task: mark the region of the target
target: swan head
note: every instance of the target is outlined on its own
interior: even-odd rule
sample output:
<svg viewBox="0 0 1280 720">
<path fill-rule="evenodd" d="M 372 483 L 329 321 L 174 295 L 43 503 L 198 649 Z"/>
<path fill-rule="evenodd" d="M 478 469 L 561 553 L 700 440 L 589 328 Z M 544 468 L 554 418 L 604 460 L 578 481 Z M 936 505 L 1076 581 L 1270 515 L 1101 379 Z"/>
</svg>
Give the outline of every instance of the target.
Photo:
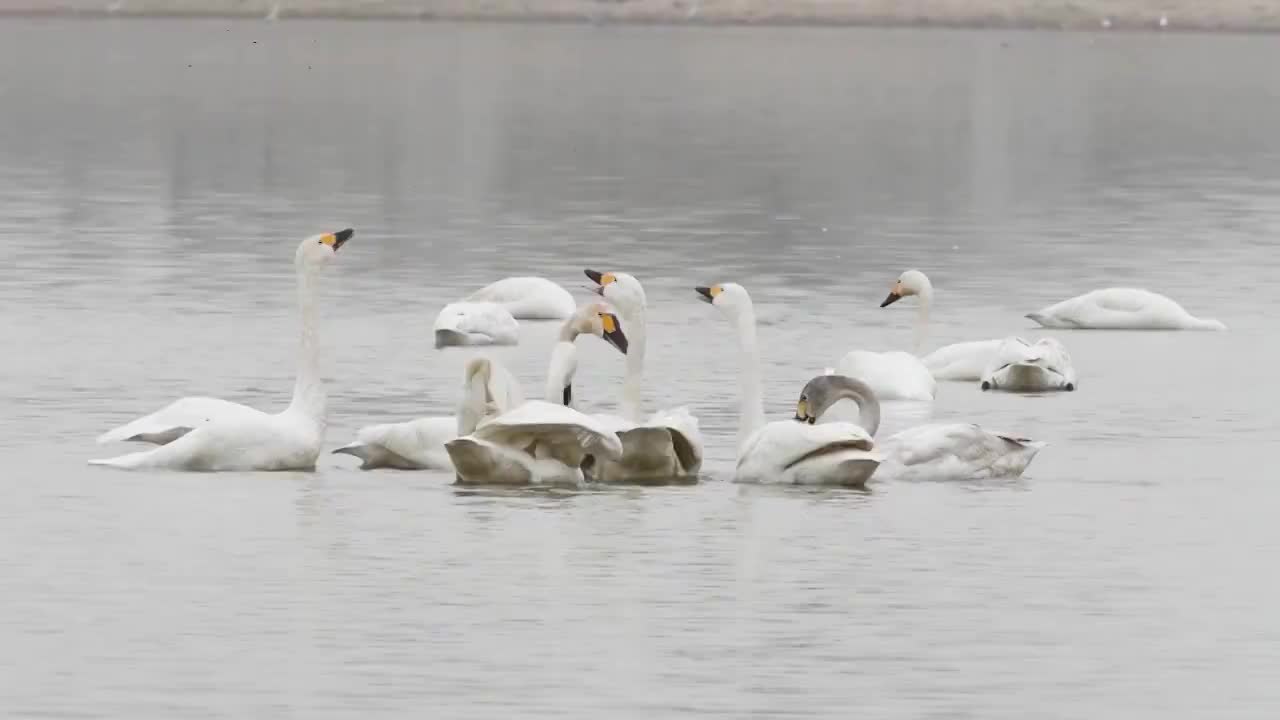
<svg viewBox="0 0 1280 720">
<path fill-rule="evenodd" d="M 814 425 L 833 404 L 844 399 L 853 400 L 859 407 L 859 423 L 868 434 L 874 435 L 878 429 L 880 421 L 880 405 L 872 388 L 862 381 L 851 377 L 833 374 L 825 374 L 814 377 L 803 388 L 798 400 L 794 417 L 794 421 Z"/>
<path fill-rule="evenodd" d="M 623 331 L 620 319 L 603 303 L 591 303 L 579 307 L 567 323 L 568 335 L 561 338 L 571 341 L 578 334 L 591 334 L 604 340 L 616 349 L 625 355 L 628 348 L 628 341 Z"/>
<path fill-rule="evenodd" d="M 607 299 L 624 315 L 634 316 L 643 310 L 646 305 L 646 298 L 643 288 L 638 280 L 630 274 L 618 272 L 600 272 L 588 269 L 583 271 L 588 278 L 598 286 L 593 290 L 599 295 Z"/>
<path fill-rule="evenodd" d="M 735 283 L 724 283 L 714 285 L 709 287 L 703 286 L 696 287 L 695 290 L 701 300 L 710 304 L 733 316 L 737 315 L 750 306 L 751 300 L 745 288 Z"/>
<path fill-rule="evenodd" d="M 295 264 L 301 268 L 316 268 L 321 267 L 331 260 L 340 248 L 354 236 L 354 229 L 348 228 L 335 232 L 325 233 L 308 237 L 301 242 L 295 254 Z"/>
<path fill-rule="evenodd" d="M 885 300 L 880 304 L 882 308 L 894 303 L 906 296 L 928 295 L 932 290 L 932 286 L 928 278 L 924 273 L 917 270 L 909 270 L 904 272 L 898 277 Z"/>
</svg>

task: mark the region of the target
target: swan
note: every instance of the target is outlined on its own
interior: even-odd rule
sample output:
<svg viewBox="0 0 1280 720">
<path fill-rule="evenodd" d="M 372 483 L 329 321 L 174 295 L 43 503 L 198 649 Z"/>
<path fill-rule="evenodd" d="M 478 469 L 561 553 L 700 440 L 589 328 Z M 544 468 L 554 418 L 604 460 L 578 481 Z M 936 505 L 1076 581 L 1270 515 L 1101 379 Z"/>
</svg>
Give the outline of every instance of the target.
<svg viewBox="0 0 1280 720">
<path fill-rule="evenodd" d="M 847 353 L 837 364 L 837 372 L 843 375 L 857 377 L 872 387 L 879 397 L 886 400 L 932 401 L 936 393 L 936 380 L 928 367 L 915 355 L 902 351 L 882 352 L 855 350 Z M 917 295 L 920 299 L 918 315 L 915 327 L 916 350 L 922 345 L 927 326 L 932 288 L 925 274 L 911 269 L 901 275 L 881 307 L 885 307 L 908 295 Z"/>
<path fill-rule="evenodd" d="M 882 459 L 874 474 L 876 480 L 924 480 L 945 481 L 1019 477 L 1045 443 L 984 430 L 977 425 L 964 423 L 922 425 L 902 431 L 876 443 L 875 447 Z M 858 403 L 863 430 L 873 436 L 878 429 L 879 405 L 871 388 L 856 379 L 838 375 L 821 375 L 810 380 L 800 393 L 795 419 L 814 425 L 835 402 L 845 399 Z"/>
<path fill-rule="evenodd" d="M 500 304 L 517 320 L 562 320 L 570 317 L 577 311 L 577 304 L 570 293 L 557 283 L 542 277 L 521 276 L 505 278 L 494 282 L 466 297 L 463 302 L 488 302 Z"/>
<path fill-rule="evenodd" d="M 103 434 L 98 441 L 127 440 L 159 443 L 159 447 L 89 463 L 127 469 L 159 468 L 204 471 L 267 470 L 312 470 L 321 448 L 326 425 L 326 396 L 320 375 L 317 322 L 318 308 L 316 289 L 321 271 L 355 232 L 347 229 L 303 239 L 295 254 L 298 300 L 301 318 L 301 338 L 296 379 L 291 404 L 280 414 L 268 414 L 239 404 L 206 397 L 185 397 L 156 412 Z"/>
<path fill-rule="evenodd" d="M 624 449 L 621 461 L 600 461 L 591 468 L 593 480 L 601 482 L 644 482 L 696 478 L 703 456 L 703 442 L 697 419 L 684 407 L 656 412 L 645 420 L 641 413 L 641 388 L 647 340 L 646 302 L 644 290 L 638 280 L 629 274 L 584 270 L 587 277 L 597 284 L 596 293 L 607 299 L 618 311 L 630 342 L 623 388 L 623 408 L 625 417 L 597 416 L 618 434 Z"/>
<path fill-rule="evenodd" d="M 332 454 L 345 454 L 360 458 L 362 470 L 385 468 L 408 470 L 452 470 L 453 466 L 445 449 L 445 442 L 472 432 L 482 419 L 499 414 L 519 405 L 525 401 L 518 382 L 506 368 L 485 358 L 473 358 L 467 362 L 464 371 L 464 395 L 455 416 L 426 417 L 408 421 L 367 426 L 357 431 L 355 442 L 332 450 Z"/>
<path fill-rule="evenodd" d="M 455 466 L 446 447 L 448 442 L 473 432 L 483 420 L 501 415 L 523 404 L 524 397 L 515 378 L 503 365 L 486 358 L 469 359 L 464 372 L 464 395 L 456 417 L 427 417 L 404 422 L 368 426 L 359 430 L 355 442 L 333 450 L 333 454 L 348 454 L 362 459 L 361 469 L 391 468 L 415 470 L 454 470 Z M 553 349 L 547 376 L 546 401 L 569 405 L 572 399 L 571 381 L 576 368 L 576 340 L 580 335 L 589 334 L 602 338 L 625 354 L 628 342 L 621 330 L 619 319 L 602 304 L 593 303 L 580 308 L 562 326 L 558 342 Z"/>
<path fill-rule="evenodd" d="M 434 324 L 435 348 L 452 346 L 517 345 L 519 324 L 503 304 L 491 302 L 464 302 L 449 303 L 439 313 Z"/>
<path fill-rule="evenodd" d="M 1110 288 L 1096 290 L 1049 306 L 1025 316 L 1043 326 L 1050 328 L 1075 329 L 1225 330 L 1226 326 L 1218 320 L 1196 318 L 1170 298 L 1144 289 L 1124 288 Z"/>
<path fill-rule="evenodd" d="M 628 340 L 622 331 L 620 321 L 601 304 L 586 306 L 564 326 L 559 341 L 553 349 L 542 400 L 529 401 L 510 411 L 482 421 L 472 433 L 461 436 L 444 444 L 460 484 L 547 485 L 577 485 L 584 481 L 583 467 L 601 460 L 618 461 L 623 455 L 622 441 L 609 425 L 576 410 L 572 384 L 577 365 L 575 340 L 580 334 L 589 333 L 603 338 L 625 355 L 628 351 Z"/>
<path fill-rule="evenodd" d="M 981 380 L 981 390 L 1003 390 L 1013 392 L 1041 392 L 1055 390 L 1075 391 L 1077 385 L 1076 374 L 1070 357 L 1062 343 L 1053 338 L 1043 338 L 1033 344 L 1019 337 L 1011 337 L 1004 342 L 983 374 Z"/>
<path fill-rule="evenodd" d="M 868 431 L 854 423 L 835 422 L 816 425 L 792 419 L 765 423 L 754 310 L 750 296 L 740 284 L 727 283 L 695 288 L 699 298 L 719 309 L 734 326 L 739 345 L 741 389 L 735 482 L 810 485 L 862 486 L 881 463 L 881 458 Z M 873 428 L 879 425 L 879 404 L 859 404 L 860 422 Z"/>
</svg>

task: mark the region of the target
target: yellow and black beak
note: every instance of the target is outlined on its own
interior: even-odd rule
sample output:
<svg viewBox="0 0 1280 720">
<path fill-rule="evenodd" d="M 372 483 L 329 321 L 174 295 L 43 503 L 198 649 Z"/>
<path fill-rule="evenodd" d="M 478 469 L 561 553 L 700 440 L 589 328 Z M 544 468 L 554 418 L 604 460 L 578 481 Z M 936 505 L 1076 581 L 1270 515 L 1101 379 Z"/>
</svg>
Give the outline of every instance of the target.
<svg viewBox="0 0 1280 720">
<path fill-rule="evenodd" d="M 879 306 L 883 308 L 896 302 L 903 297 L 897 285 L 890 292 L 883 302 Z"/>
<path fill-rule="evenodd" d="M 354 236 L 354 231 L 351 227 L 334 233 L 329 233 L 321 236 L 320 242 L 329 246 L 336 252 L 343 245 Z"/>
<path fill-rule="evenodd" d="M 628 341 L 621 328 L 621 324 L 617 316 L 611 313 L 600 313 L 603 329 L 603 339 L 618 350 L 625 355 L 628 349 Z"/>
<path fill-rule="evenodd" d="M 816 418 L 810 415 L 809 411 L 807 398 L 802 396 L 798 402 L 794 418 L 793 419 L 798 422 L 812 424 L 816 423 Z"/>
<path fill-rule="evenodd" d="M 597 294 L 603 296 L 604 292 L 604 287 L 616 280 L 612 272 L 607 272 L 603 273 L 593 270 L 587 269 L 583 271 L 590 280 L 599 286 L 592 290 Z"/>
<path fill-rule="evenodd" d="M 695 287 L 695 290 L 698 294 L 700 299 L 708 303 L 713 303 L 715 298 L 722 293 L 722 289 L 720 285 L 715 285 L 710 287 L 700 286 Z"/>
</svg>

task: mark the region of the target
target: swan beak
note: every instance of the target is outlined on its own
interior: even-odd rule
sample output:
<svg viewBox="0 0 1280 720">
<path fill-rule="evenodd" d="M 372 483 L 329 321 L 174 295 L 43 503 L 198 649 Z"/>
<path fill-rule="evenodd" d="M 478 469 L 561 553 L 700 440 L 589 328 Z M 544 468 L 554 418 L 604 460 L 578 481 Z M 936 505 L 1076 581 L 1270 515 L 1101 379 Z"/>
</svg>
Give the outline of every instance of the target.
<svg viewBox="0 0 1280 720">
<path fill-rule="evenodd" d="M 628 349 L 628 341 L 625 335 L 621 329 L 621 325 L 616 315 L 609 313 L 602 313 L 600 316 L 602 321 L 603 329 L 602 337 L 607 342 L 625 355 Z"/>
<path fill-rule="evenodd" d="M 599 286 L 592 289 L 597 295 L 604 296 L 604 288 L 616 279 L 612 272 L 601 273 L 597 271 L 587 269 L 583 271 L 588 278 Z"/>
<path fill-rule="evenodd" d="M 896 288 L 891 291 L 885 299 L 880 305 L 881 309 L 896 302 L 902 298 L 901 294 Z"/>
<path fill-rule="evenodd" d="M 713 303 L 714 299 L 711 288 L 703 286 L 696 286 L 695 291 L 699 294 L 699 299 L 707 303 Z"/>
<path fill-rule="evenodd" d="M 328 234 L 322 237 L 321 241 L 325 244 L 330 246 L 335 253 L 339 248 L 354 236 L 354 231 L 351 227 L 334 233 Z"/>
<path fill-rule="evenodd" d="M 794 420 L 803 423 L 807 422 L 809 419 L 807 399 L 801 398 L 798 402 L 794 418 Z"/>
</svg>

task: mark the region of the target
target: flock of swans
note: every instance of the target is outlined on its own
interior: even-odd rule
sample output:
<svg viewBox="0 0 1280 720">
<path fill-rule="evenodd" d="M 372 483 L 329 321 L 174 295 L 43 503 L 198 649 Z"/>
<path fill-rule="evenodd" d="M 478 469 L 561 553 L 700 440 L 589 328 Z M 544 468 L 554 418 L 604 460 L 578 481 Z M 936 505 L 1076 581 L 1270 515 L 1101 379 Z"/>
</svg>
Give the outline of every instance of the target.
<svg viewBox="0 0 1280 720">
<path fill-rule="evenodd" d="M 684 406 L 645 414 L 641 404 L 647 334 L 645 293 L 638 279 L 626 273 L 585 271 L 600 299 L 579 306 L 563 287 L 540 277 L 505 278 L 444 309 L 435 322 L 436 347 L 515 344 L 520 320 L 558 320 L 563 323 L 550 357 L 541 399 L 526 399 L 518 381 L 496 361 L 481 356 L 467 361 L 457 414 L 363 427 L 352 441 L 332 452 L 359 458 L 361 468 L 430 469 L 452 471 L 460 484 L 539 485 L 695 480 L 703 462 L 703 441 L 697 418 Z M 1017 392 L 1075 391 L 1076 374 L 1064 345 L 1051 337 L 1031 342 L 1016 336 L 948 345 L 921 357 L 934 290 L 925 273 L 910 269 L 899 276 L 881 307 L 912 297 L 918 305 L 915 353 L 852 351 L 801 388 L 792 418 L 766 422 L 755 314 L 748 290 L 735 282 L 696 287 L 693 297 L 716 308 L 733 328 L 742 358 L 736 482 L 862 486 L 870 479 L 968 480 L 1020 476 L 1044 443 L 966 423 L 924 424 L 878 440 L 882 401 L 932 402 L 939 380 L 978 383 L 982 390 Z M 296 380 L 290 405 L 275 415 L 217 398 L 187 397 L 99 436 L 99 443 L 132 442 L 150 445 L 148 449 L 90 463 L 131 470 L 238 471 L 311 470 L 322 452 L 327 422 L 327 399 L 319 368 L 318 285 L 321 272 L 355 233 L 349 229 L 305 238 L 294 253 L 301 332 Z M 1223 323 L 1194 317 L 1171 299 L 1144 290 L 1117 288 L 1092 291 L 1025 316 L 1048 328 L 1219 330 Z M 592 414 L 579 409 L 572 391 L 580 337 L 599 337 L 625 356 L 621 415 Z M 858 421 L 841 420 L 828 410 L 846 399 L 858 406 Z"/>
</svg>

